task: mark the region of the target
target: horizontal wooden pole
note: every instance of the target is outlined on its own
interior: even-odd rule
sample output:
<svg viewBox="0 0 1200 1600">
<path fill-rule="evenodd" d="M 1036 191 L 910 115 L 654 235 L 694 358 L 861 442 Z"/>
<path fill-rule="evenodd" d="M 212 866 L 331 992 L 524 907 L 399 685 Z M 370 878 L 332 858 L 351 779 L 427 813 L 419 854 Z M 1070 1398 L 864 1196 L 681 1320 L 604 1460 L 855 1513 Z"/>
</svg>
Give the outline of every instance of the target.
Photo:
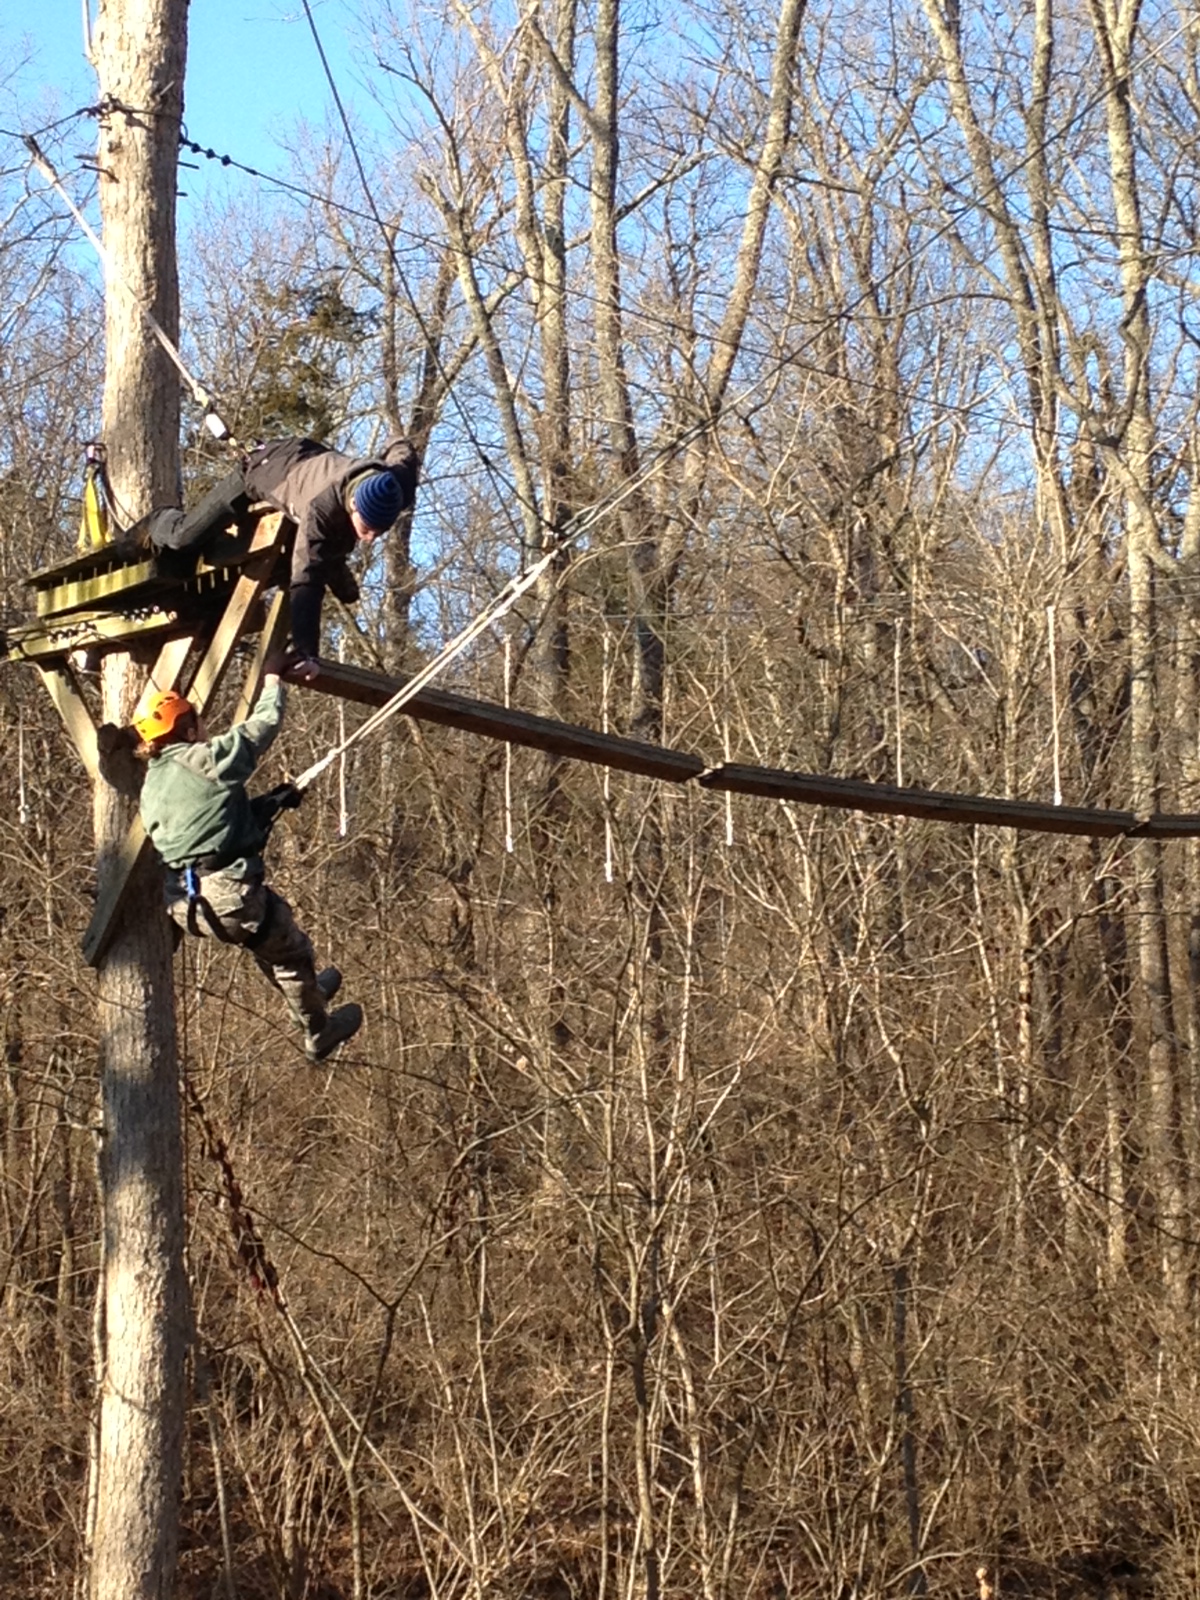
<svg viewBox="0 0 1200 1600">
<path fill-rule="evenodd" d="M 403 708 L 405 715 L 553 754 L 671 782 L 682 782 L 697 778 L 706 767 L 699 757 L 621 736 L 599 733 L 591 729 L 433 688 L 422 691 Z M 381 706 L 403 687 L 403 680 L 348 665 L 322 660 L 318 677 L 306 687 L 369 706 Z"/>
<path fill-rule="evenodd" d="M 882 783 L 734 764 L 708 769 L 697 756 L 523 712 L 441 690 L 426 689 L 403 709 L 410 716 L 547 752 L 673 782 L 698 781 L 704 788 L 874 814 L 909 816 L 948 824 L 1010 827 L 1030 831 L 1093 837 L 1141 837 L 1161 840 L 1200 836 L 1200 814 L 1157 813 L 1142 819 L 1130 811 L 1071 806 L 898 787 Z M 402 685 L 402 680 L 351 666 L 323 661 L 318 678 L 307 687 L 370 706 L 383 705 Z"/>
<path fill-rule="evenodd" d="M 704 773 L 699 780 L 705 788 L 808 804 L 856 810 L 871 814 L 901 815 L 947 823 L 1010 827 L 1032 831 L 1095 837 L 1142 837 L 1162 840 L 1200 836 L 1200 814 L 1155 813 L 1140 819 L 1131 811 L 1086 808 L 898 787 L 880 783 L 733 764 L 728 764 Z"/>
</svg>

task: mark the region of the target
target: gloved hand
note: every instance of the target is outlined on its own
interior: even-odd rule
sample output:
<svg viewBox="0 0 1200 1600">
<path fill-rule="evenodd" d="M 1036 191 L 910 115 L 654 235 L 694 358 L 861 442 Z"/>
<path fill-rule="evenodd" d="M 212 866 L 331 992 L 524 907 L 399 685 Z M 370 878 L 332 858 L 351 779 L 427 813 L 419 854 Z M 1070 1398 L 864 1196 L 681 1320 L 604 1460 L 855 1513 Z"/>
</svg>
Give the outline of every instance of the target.
<svg viewBox="0 0 1200 1600">
<path fill-rule="evenodd" d="M 97 727 L 96 734 L 98 751 L 102 757 L 109 758 L 123 747 L 133 749 L 138 743 L 137 732 L 131 727 L 106 722 Z"/>
<path fill-rule="evenodd" d="M 136 759 L 134 752 L 139 742 L 137 733 L 132 727 L 103 722 L 97 729 L 96 738 L 99 770 L 104 780 L 120 793 L 130 798 L 138 798 L 145 775 L 146 768 L 144 763 Z"/>
<path fill-rule="evenodd" d="M 264 794 L 251 798 L 251 809 L 260 827 L 269 830 L 279 812 L 283 810 L 298 807 L 303 799 L 305 791 L 290 782 L 285 781 Z"/>
<path fill-rule="evenodd" d="M 287 679 L 294 682 L 307 683 L 313 682 L 320 672 L 320 662 L 314 657 L 296 655 L 288 658 L 283 675 Z"/>
</svg>

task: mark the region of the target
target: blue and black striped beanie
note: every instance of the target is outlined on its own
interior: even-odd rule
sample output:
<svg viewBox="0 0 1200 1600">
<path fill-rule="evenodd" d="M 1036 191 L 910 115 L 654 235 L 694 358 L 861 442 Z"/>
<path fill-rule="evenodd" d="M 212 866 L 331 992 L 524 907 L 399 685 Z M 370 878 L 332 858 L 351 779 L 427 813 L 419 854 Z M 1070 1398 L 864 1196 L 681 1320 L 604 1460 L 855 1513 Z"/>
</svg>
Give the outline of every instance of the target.
<svg viewBox="0 0 1200 1600">
<path fill-rule="evenodd" d="M 373 530 L 384 532 L 392 527 L 404 506 L 405 498 L 400 485 L 393 473 L 387 471 L 368 474 L 353 490 L 353 506 Z"/>
</svg>

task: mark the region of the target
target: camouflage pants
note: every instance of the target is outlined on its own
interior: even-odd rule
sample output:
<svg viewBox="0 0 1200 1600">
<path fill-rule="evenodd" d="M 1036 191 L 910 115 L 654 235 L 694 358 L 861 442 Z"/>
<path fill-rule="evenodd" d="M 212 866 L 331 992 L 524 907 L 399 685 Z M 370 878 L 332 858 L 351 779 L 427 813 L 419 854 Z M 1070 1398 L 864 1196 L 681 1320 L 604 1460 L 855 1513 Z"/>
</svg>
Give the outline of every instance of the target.
<svg viewBox="0 0 1200 1600">
<path fill-rule="evenodd" d="M 186 931 L 247 947 L 267 980 L 280 991 L 295 1021 L 312 1035 L 322 1030 L 327 1019 L 324 996 L 317 984 L 313 947 L 307 934 L 297 925 L 289 903 L 258 878 L 243 879 L 221 872 L 201 875 L 201 893 L 222 933 L 215 933 L 201 907 L 190 908 L 181 873 L 167 874 L 167 909 L 174 922 Z"/>
</svg>

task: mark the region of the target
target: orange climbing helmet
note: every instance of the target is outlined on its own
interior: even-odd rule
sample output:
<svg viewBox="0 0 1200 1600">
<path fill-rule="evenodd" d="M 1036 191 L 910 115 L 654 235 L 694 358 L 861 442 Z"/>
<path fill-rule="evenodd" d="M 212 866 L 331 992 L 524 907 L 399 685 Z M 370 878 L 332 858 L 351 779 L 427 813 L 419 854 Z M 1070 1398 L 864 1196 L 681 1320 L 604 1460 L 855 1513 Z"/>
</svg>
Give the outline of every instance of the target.
<svg viewBox="0 0 1200 1600">
<path fill-rule="evenodd" d="M 171 732 L 182 718 L 193 711 L 192 705 L 175 691 L 158 691 L 151 695 L 139 715 L 135 716 L 133 725 L 140 738 L 148 743 Z"/>
</svg>

